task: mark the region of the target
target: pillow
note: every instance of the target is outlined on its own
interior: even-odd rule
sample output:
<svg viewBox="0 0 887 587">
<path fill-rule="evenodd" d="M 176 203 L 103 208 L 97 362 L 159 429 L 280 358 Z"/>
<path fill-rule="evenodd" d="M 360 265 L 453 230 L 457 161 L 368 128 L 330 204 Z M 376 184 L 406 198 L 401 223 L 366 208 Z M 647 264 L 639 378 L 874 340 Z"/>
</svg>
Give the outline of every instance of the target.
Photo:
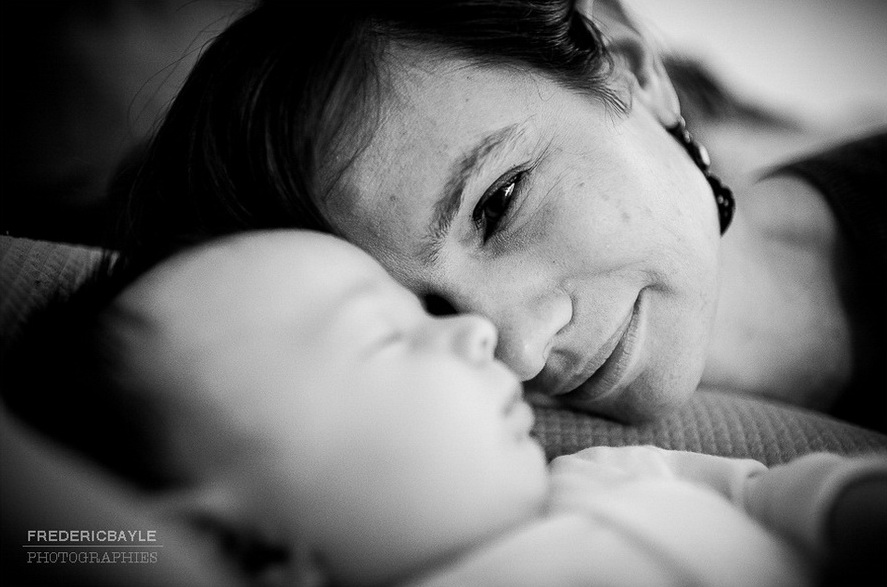
<svg viewBox="0 0 887 587">
<path fill-rule="evenodd" d="M 0 289 L 2 296 L 0 304 L 0 357 L 4 358 L 10 346 L 15 340 L 30 314 L 45 305 L 55 295 L 66 296 L 71 294 L 86 278 L 102 257 L 102 250 L 97 248 L 21 238 L 0 235 Z"/>
<path fill-rule="evenodd" d="M 768 465 L 783 463 L 810 452 L 825 451 L 848 455 L 887 453 L 887 436 L 841 421 L 820 413 L 754 396 L 720 390 L 700 388 L 681 409 L 660 420 L 636 426 L 629 426 L 586 414 L 551 408 L 536 408 L 537 419 L 535 432 L 550 458 L 575 452 L 589 446 L 655 445 L 663 448 L 758 460 Z"/>
<path fill-rule="evenodd" d="M 647 444 L 668 448 L 727 456 L 753 458 L 769 465 L 777 464 L 813 451 L 829 451 L 844 454 L 887 453 L 887 436 L 848 424 L 818 413 L 754 397 L 717 390 L 702 390 L 697 392 L 683 408 L 659 421 L 637 426 L 624 425 L 598 417 L 553 407 L 535 407 L 537 418 L 534 432 L 550 458 L 595 445 L 617 446 Z M 0 283 L 3 293 L 0 309 L 1 352 L 5 354 L 26 323 L 30 313 L 46 304 L 54 294 L 67 295 L 76 290 L 102 256 L 102 251 L 97 248 L 4 236 L 0 236 Z"/>
</svg>

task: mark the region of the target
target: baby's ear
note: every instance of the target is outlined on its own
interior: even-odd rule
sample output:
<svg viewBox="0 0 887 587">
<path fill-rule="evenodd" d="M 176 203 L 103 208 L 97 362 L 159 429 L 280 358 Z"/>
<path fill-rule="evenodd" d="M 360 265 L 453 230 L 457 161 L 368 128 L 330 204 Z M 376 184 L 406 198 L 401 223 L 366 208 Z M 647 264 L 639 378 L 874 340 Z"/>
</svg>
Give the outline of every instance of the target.
<svg viewBox="0 0 887 587">
<path fill-rule="evenodd" d="M 576 10 L 584 16 L 594 22 L 603 35 L 605 44 L 614 58 L 617 73 L 628 78 L 632 86 L 631 90 L 632 100 L 644 104 L 664 126 L 674 125 L 680 110 L 677 94 L 663 64 L 660 53 L 654 46 L 636 19 L 626 8 L 622 0 L 577 0 Z"/>
<path fill-rule="evenodd" d="M 295 528 L 280 528 L 280 520 L 289 516 L 276 516 L 272 521 L 250 502 L 250 493 L 216 483 L 208 483 L 200 487 L 167 492 L 155 502 L 158 514 L 188 529 L 198 543 L 199 551 L 208 564 L 223 568 L 235 576 L 235 582 L 246 584 L 312 586 L 326 585 L 326 581 L 308 540 Z"/>
</svg>

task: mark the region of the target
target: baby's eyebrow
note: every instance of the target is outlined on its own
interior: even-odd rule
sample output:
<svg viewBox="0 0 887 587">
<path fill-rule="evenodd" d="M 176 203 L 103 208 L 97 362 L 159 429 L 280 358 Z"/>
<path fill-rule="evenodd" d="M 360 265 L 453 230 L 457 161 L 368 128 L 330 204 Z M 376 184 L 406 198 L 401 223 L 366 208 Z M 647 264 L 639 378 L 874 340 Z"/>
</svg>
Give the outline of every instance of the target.
<svg viewBox="0 0 887 587">
<path fill-rule="evenodd" d="M 523 133 L 521 124 L 513 124 L 495 131 L 485 136 L 473 147 L 466 152 L 451 168 L 450 175 L 442 192 L 434 205 L 433 214 L 424 238 L 420 256 L 424 264 L 431 265 L 435 262 L 453 221 L 458 214 L 464 201 L 465 186 L 473 176 L 477 175 L 492 153 L 512 145 Z"/>
</svg>

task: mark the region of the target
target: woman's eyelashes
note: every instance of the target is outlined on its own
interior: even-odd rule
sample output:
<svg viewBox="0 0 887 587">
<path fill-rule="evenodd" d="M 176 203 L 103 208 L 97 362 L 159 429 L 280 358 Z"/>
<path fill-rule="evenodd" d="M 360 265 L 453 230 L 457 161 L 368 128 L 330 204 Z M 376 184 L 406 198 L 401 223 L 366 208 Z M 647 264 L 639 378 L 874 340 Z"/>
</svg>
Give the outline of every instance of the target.
<svg viewBox="0 0 887 587">
<path fill-rule="evenodd" d="M 473 222 L 482 235 L 483 241 L 486 242 L 500 231 L 505 225 L 515 201 L 520 194 L 522 185 L 528 170 L 516 171 L 512 171 L 494 184 L 484 195 L 478 203 L 472 215 Z"/>
</svg>

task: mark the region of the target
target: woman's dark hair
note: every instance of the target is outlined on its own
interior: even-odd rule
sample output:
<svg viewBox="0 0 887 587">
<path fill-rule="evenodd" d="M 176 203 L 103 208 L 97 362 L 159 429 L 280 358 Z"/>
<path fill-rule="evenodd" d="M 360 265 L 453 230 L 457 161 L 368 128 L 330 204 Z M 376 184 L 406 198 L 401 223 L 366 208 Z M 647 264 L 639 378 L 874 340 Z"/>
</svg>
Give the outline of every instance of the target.
<svg viewBox="0 0 887 587">
<path fill-rule="evenodd" d="M 571 0 L 361 0 L 333 2 L 294 2 L 290 0 L 266 0 L 234 22 L 203 53 L 154 136 L 142 162 L 125 183 L 118 247 L 130 263 L 151 263 L 183 247 L 216 236 L 251 229 L 306 228 L 335 233 L 319 204 L 361 146 L 360 130 L 372 130 L 383 86 L 382 65 L 384 49 L 398 43 L 421 47 L 435 55 L 461 57 L 476 63 L 529 68 L 547 75 L 571 89 L 588 92 L 621 109 L 622 105 L 607 83 L 612 67 L 597 29 L 574 9 Z M 324 181 L 318 179 L 322 166 L 325 170 Z"/>
</svg>

